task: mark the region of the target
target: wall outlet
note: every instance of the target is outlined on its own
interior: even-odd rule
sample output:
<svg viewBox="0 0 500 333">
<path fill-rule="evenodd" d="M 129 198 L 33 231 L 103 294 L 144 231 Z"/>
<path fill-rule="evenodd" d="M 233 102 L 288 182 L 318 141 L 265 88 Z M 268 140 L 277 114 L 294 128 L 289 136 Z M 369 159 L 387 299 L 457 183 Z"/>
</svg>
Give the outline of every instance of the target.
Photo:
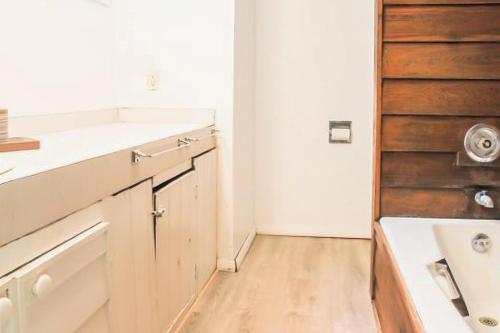
<svg viewBox="0 0 500 333">
<path fill-rule="evenodd" d="M 156 91 L 159 90 L 160 86 L 160 72 L 158 71 L 152 71 L 148 74 L 147 79 L 147 86 L 148 90 L 152 91 Z"/>
</svg>

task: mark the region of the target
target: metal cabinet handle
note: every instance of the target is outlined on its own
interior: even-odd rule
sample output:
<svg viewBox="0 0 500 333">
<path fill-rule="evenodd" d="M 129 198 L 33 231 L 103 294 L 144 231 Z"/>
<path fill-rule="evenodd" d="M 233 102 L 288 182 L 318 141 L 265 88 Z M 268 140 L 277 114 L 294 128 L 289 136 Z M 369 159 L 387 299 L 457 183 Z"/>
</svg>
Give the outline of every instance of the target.
<svg viewBox="0 0 500 333">
<path fill-rule="evenodd" d="M 140 150 L 134 150 L 132 153 L 132 164 L 136 164 L 140 163 L 142 158 L 153 158 L 188 147 L 192 144 L 207 139 L 214 137 L 219 130 L 212 130 L 211 134 L 207 136 L 199 138 L 187 137 L 177 140 L 177 146 L 169 149 L 164 150 L 154 153 L 145 153 Z"/>
</svg>

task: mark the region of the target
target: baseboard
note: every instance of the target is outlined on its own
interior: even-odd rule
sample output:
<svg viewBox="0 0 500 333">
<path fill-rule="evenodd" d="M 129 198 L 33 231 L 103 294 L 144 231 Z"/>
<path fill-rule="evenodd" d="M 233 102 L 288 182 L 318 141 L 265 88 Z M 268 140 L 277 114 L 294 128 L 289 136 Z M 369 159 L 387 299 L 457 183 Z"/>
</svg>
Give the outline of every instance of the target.
<svg viewBox="0 0 500 333">
<path fill-rule="evenodd" d="M 232 272 L 236 272 L 236 261 L 233 259 L 218 259 L 217 262 L 217 270 L 219 271 Z"/>
<path fill-rule="evenodd" d="M 305 226 L 257 226 L 257 234 L 268 235 L 284 236 L 301 237 L 313 237 L 336 238 L 359 239 L 370 239 L 371 235 L 369 225 L 366 229 L 366 231 L 360 231 L 347 230 L 337 229 L 339 230 L 330 229 L 312 228 Z"/>
<path fill-rule="evenodd" d="M 236 264 L 236 270 L 237 272 L 240 268 L 251 246 L 252 245 L 256 235 L 256 231 L 254 230 L 248 235 L 241 248 L 237 255 L 235 260 Z"/>
</svg>

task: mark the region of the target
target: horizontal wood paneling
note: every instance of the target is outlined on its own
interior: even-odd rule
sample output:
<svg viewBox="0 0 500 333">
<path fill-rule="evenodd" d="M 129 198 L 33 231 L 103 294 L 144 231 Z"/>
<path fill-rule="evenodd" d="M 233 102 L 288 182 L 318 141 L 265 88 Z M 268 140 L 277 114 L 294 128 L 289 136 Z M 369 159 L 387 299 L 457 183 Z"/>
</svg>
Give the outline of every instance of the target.
<svg viewBox="0 0 500 333">
<path fill-rule="evenodd" d="M 386 7 L 384 15 L 384 41 L 500 41 L 500 6 L 398 6 Z"/>
<path fill-rule="evenodd" d="M 383 114 L 432 115 L 487 116 L 500 115 L 500 81 L 464 80 L 441 81 L 437 80 L 386 80 L 383 84 Z"/>
<path fill-rule="evenodd" d="M 431 5 L 442 4 L 479 4 L 496 4 L 500 3 L 500 0 L 384 0 L 384 4 L 389 5 L 393 5 L 402 4 L 406 5 L 419 4 L 427 4 Z"/>
<path fill-rule="evenodd" d="M 480 123 L 486 123 L 500 128 L 500 118 L 448 117 L 384 116 L 382 124 L 382 151 L 402 151 L 455 152 L 462 151 L 465 134 L 473 125 Z"/>
<path fill-rule="evenodd" d="M 500 43 L 385 43 L 383 53 L 383 75 L 387 78 L 412 78 L 461 79 L 500 79 Z"/>
<path fill-rule="evenodd" d="M 476 186 L 484 186 L 489 187 L 493 186 L 500 187 L 500 174 L 499 169 L 495 168 L 471 167 L 458 167 L 456 164 L 456 153 L 389 153 L 387 152 L 383 154 L 382 165 L 382 187 L 389 187 L 435 188 L 458 188 Z"/>
<path fill-rule="evenodd" d="M 396 188 L 382 188 L 382 216 L 430 217 L 465 218 L 492 219 L 500 218 L 500 191 L 490 191 L 490 194 L 495 202 L 495 209 L 489 209 L 481 207 L 475 203 L 474 196 L 477 190 L 473 189 L 418 189 Z"/>
</svg>

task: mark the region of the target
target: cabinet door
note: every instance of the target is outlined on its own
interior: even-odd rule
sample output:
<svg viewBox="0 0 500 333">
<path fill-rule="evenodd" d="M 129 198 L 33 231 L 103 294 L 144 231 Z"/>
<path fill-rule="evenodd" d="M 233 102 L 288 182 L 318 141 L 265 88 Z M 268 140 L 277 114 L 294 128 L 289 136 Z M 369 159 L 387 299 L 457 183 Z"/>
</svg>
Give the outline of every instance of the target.
<svg viewBox="0 0 500 333">
<path fill-rule="evenodd" d="M 155 193 L 155 211 L 164 213 L 156 217 L 156 265 L 157 277 L 158 311 L 160 330 L 164 332 L 170 329 L 195 298 L 195 269 L 193 245 L 193 238 L 196 215 L 195 184 L 197 180 L 193 171 L 169 184 L 162 189 Z"/>
<path fill-rule="evenodd" d="M 216 206 L 217 200 L 216 196 L 217 176 L 217 152 L 214 150 L 195 159 L 194 162 L 197 180 L 197 219 L 196 262 L 196 278 L 197 291 L 200 291 L 205 285 L 216 268 L 217 254 L 217 236 L 216 213 Z"/>
</svg>

